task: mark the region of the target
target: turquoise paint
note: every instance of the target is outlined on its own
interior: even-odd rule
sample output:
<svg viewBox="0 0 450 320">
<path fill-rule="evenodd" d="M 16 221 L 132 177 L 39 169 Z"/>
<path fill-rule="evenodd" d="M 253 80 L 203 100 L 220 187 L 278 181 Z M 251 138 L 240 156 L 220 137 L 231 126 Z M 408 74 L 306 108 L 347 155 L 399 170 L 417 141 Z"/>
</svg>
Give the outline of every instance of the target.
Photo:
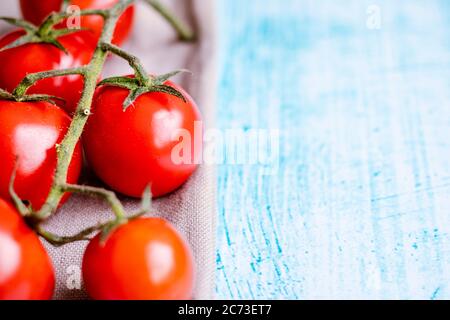
<svg viewBox="0 0 450 320">
<path fill-rule="evenodd" d="M 450 1 L 401 0 L 397 1 L 326 0 L 322 1 L 290 0 L 218 0 L 221 34 L 219 107 L 218 116 L 220 128 L 264 129 L 275 128 L 282 130 L 279 170 L 273 175 L 260 175 L 260 167 L 224 165 L 219 168 L 218 194 L 219 214 L 217 262 L 217 298 L 256 299 L 367 298 L 450 299 L 450 120 Z M 368 5 L 377 4 L 381 10 L 381 30 L 369 30 L 366 26 Z"/>
</svg>

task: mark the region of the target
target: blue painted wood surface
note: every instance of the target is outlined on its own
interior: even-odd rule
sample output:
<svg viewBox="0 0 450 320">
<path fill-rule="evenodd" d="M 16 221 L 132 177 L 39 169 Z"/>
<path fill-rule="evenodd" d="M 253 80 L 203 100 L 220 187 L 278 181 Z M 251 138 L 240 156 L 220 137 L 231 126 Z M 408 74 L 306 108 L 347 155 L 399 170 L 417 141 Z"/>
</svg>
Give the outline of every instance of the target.
<svg viewBox="0 0 450 320">
<path fill-rule="evenodd" d="M 217 297 L 222 298 L 310 299 L 315 298 L 397 298 L 450 299 L 450 0 L 420 0 L 320 0 L 219 0 L 221 40 L 221 73 L 218 116 L 220 128 L 279 128 L 281 132 L 281 153 L 278 173 L 261 176 L 258 166 L 221 165 L 219 179 L 219 217 L 217 263 Z M 381 29 L 374 28 L 372 18 L 377 9 L 380 14 Z"/>
</svg>

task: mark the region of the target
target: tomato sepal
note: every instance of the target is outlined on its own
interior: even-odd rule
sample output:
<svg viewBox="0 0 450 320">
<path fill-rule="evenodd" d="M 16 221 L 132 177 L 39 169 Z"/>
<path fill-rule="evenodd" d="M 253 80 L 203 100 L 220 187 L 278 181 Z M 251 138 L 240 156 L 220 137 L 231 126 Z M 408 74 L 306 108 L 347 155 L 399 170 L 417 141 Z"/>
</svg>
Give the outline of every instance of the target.
<svg viewBox="0 0 450 320">
<path fill-rule="evenodd" d="M 127 76 L 107 78 L 99 82 L 97 86 L 111 86 L 123 88 L 129 90 L 129 94 L 123 103 L 123 110 L 125 111 L 143 94 L 155 92 L 159 92 L 174 96 L 186 103 L 187 101 L 186 97 L 178 90 L 171 86 L 165 84 L 169 79 L 181 73 L 192 73 L 188 70 L 184 69 L 180 69 L 158 76 L 150 76 L 148 83 L 143 83 L 136 78 Z"/>
<path fill-rule="evenodd" d="M 37 26 L 28 21 L 23 19 L 19 19 L 10 17 L 6 17 L 2 16 L 0 19 L 1 20 L 7 23 L 20 28 L 24 29 L 24 30 L 32 32 L 37 30 Z"/>
<path fill-rule="evenodd" d="M 13 100 L 15 99 L 14 95 L 13 95 L 7 91 L 3 89 L 0 88 L 0 99 L 7 100 Z"/>
<path fill-rule="evenodd" d="M 139 81 L 135 78 L 125 77 L 121 76 L 123 77 L 112 77 L 104 79 L 97 84 L 98 87 L 101 86 L 107 85 L 112 86 L 123 88 L 130 90 L 134 90 L 138 88 L 139 86 Z"/>
<path fill-rule="evenodd" d="M 31 43 L 36 43 L 40 42 L 40 38 L 39 40 L 34 34 L 27 32 L 22 36 L 20 37 L 16 40 L 4 47 L 0 49 L 0 52 L 6 51 L 7 50 L 12 49 Z"/>
<path fill-rule="evenodd" d="M 18 162 L 18 158 L 16 158 L 16 159 L 13 170 L 11 174 L 11 176 L 8 189 L 9 193 L 10 196 L 16 208 L 22 217 L 32 216 L 31 215 L 33 211 L 31 205 L 31 203 L 28 207 L 22 200 L 16 192 L 14 186 L 15 181 L 17 172 Z"/>
<path fill-rule="evenodd" d="M 47 102 L 53 105 L 61 106 L 60 105 L 62 104 L 60 103 L 65 104 L 65 99 L 56 96 L 43 94 L 31 94 L 27 95 L 17 96 L 5 90 L 0 88 L 0 100 L 3 100 L 19 102 Z"/>
<path fill-rule="evenodd" d="M 37 26 L 25 20 L 7 17 L 0 17 L 0 20 L 24 30 L 25 34 L 6 46 L 0 49 L 2 51 L 19 47 L 27 44 L 36 43 L 44 43 L 52 45 L 67 54 L 69 53 L 57 38 L 74 33 L 89 30 L 86 28 L 81 28 L 71 29 L 67 28 L 59 29 L 55 29 L 53 23 L 47 21 L 54 15 L 51 15 L 48 19 L 43 22 L 41 26 Z"/>
<path fill-rule="evenodd" d="M 151 185 L 148 185 L 145 189 L 143 193 L 141 203 L 141 207 L 140 211 L 133 215 L 126 218 L 119 218 L 106 224 L 101 230 L 100 237 L 100 245 L 104 246 L 111 234 L 121 226 L 130 222 L 134 220 L 138 219 L 152 211 L 152 198 Z"/>
</svg>

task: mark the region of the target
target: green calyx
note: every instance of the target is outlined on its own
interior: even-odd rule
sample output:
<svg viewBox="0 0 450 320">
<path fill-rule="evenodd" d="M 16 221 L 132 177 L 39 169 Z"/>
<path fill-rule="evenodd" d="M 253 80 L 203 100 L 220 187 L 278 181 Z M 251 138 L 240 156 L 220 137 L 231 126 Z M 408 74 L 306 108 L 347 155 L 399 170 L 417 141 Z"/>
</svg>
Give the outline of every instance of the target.
<svg viewBox="0 0 450 320">
<path fill-rule="evenodd" d="M 104 225 L 99 229 L 101 230 L 100 237 L 100 241 L 103 246 L 108 239 L 111 234 L 121 226 L 129 222 L 139 218 L 152 211 L 152 194 L 150 185 L 145 188 L 143 193 L 141 203 L 141 207 L 140 211 L 131 216 L 127 217 L 116 217 L 116 219 Z"/>
<path fill-rule="evenodd" d="M 59 37 L 84 30 L 85 29 L 55 29 L 54 25 L 59 22 L 58 19 L 54 19 L 55 15 L 51 14 L 39 27 L 25 20 L 6 17 L 0 17 L 1 20 L 24 30 L 25 34 L 0 50 L 2 51 L 18 47 L 26 44 L 35 43 L 44 43 L 52 45 L 61 50 L 67 54 L 67 51 L 58 39 Z"/>
<path fill-rule="evenodd" d="M 187 102 L 186 97 L 179 91 L 171 86 L 165 84 L 167 80 L 174 76 L 184 72 L 188 72 L 190 71 L 182 69 L 184 70 L 178 70 L 158 76 L 151 76 L 146 79 L 142 77 L 131 78 L 123 76 L 121 77 L 113 77 L 105 79 L 98 84 L 98 86 L 103 86 L 103 85 L 119 87 L 131 91 L 124 101 L 123 106 L 124 112 L 130 106 L 142 95 L 147 93 L 158 92 L 174 96 L 186 102 Z"/>
<path fill-rule="evenodd" d="M 2 89 L 0 89 L 0 99 L 3 100 L 19 102 L 37 102 L 42 101 L 47 102 L 54 105 L 58 105 L 62 103 L 65 103 L 65 100 L 61 98 L 54 96 L 42 94 L 33 94 L 18 96 L 12 94 Z"/>
</svg>

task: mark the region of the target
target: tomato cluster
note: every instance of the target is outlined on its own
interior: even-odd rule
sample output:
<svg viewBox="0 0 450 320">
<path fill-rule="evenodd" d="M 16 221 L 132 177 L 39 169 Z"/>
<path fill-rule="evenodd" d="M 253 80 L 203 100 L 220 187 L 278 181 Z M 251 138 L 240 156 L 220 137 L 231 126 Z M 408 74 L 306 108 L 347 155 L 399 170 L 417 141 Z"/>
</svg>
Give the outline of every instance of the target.
<svg viewBox="0 0 450 320">
<path fill-rule="evenodd" d="M 50 101 L 0 99 L 0 299 L 51 299 L 55 283 L 55 276 L 50 259 L 34 230 L 35 224 L 22 216 L 12 205 L 10 183 L 20 199 L 34 211 L 40 210 L 46 202 L 53 184 L 57 161 L 58 148 L 68 132 L 84 87 L 84 78 L 78 74 L 40 80 L 28 90 L 27 94 L 57 96 L 66 102 L 58 107 Z M 175 163 L 172 158 L 172 150 L 181 141 L 173 140 L 176 133 L 181 130 L 194 136 L 194 123 L 202 118 L 194 101 L 183 89 L 172 82 L 166 80 L 162 85 L 167 91 L 150 90 L 137 98 L 130 107 L 124 109 L 124 102 L 130 93 L 127 89 L 106 84 L 99 86 L 94 96 L 91 114 L 81 140 L 75 147 L 66 178 L 67 183 L 76 185 L 83 163 L 83 149 L 89 167 L 109 186 L 115 191 L 131 197 L 140 197 L 149 185 L 154 197 L 164 196 L 176 190 L 192 175 L 198 165 L 191 163 Z M 83 259 L 83 276 L 88 294 L 95 299 L 191 299 L 194 279 L 194 264 L 191 250 L 181 235 L 166 221 L 156 218 L 136 218 L 119 225 L 104 239 L 101 233 L 90 241 Z M 101 18 L 89 16 L 81 19 L 83 31 L 63 35 L 55 39 L 64 47 L 64 51 L 48 41 L 37 41 L 6 48 L 26 34 L 24 30 L 14 31 L 0 38 L 0 88 L 11 93 L 28 74 L 88 65 L 92 59 L 103 24 Z M 50 12 L 60 10 L 62 0 L 41 1 L 19 0 L 24 17 L 35 24 L 39 24 Z M 117 22 L 113 43 L 121 44 L 129 33 L 132 24 L 134 8 L 130 6 Z M 71 3 L 84 9 L 109 8 L 119 0 L 75 0 Z M 197 158 L 199 150 L 192 145 L 188 150 L 192 150 L 191 159 Z M 171 95 L 168 87 L 180 92 L 184 99 Z M 62 198 L 60 205 L 67 199 L 67 195 Z"/>
</svg>

